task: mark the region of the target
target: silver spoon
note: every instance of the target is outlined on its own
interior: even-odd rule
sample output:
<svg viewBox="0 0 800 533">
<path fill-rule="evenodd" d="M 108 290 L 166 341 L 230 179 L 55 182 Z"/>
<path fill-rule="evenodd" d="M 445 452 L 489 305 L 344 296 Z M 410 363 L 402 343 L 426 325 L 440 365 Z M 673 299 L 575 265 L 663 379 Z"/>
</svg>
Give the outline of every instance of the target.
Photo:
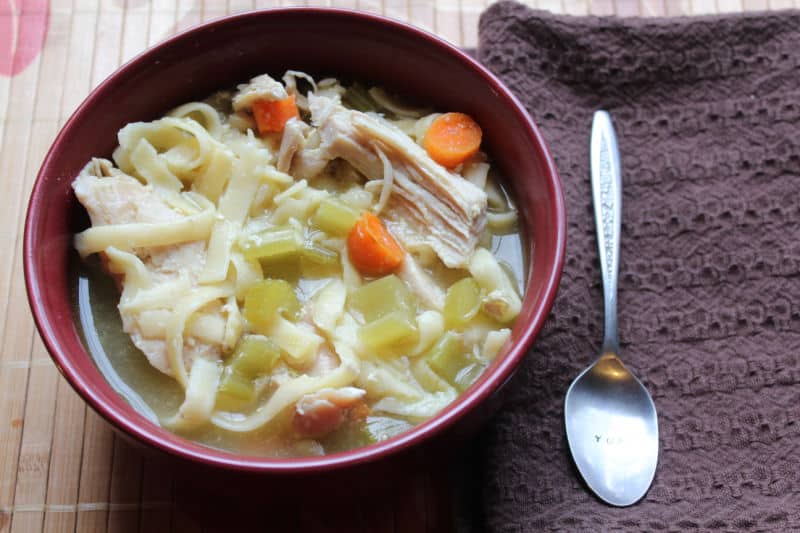
<svg viewBox="0 0 800 533">
<path fill-rule="evenodd" d="M 591 176 L 596 226 L 604 293 L 605 335 L 599 359 L 576 378 L 568 389 L 565 400 L 565 416 L 566 432 L 570 450 L 577 467 L 590 489 L 602 500 L 617 507 L 631 505 L 643 497 L 653 480 L 658 458 L 658 424 L 655 406 L 646 388 L 622 363 L 618 356 L 617 315 L 616 311 L 621 209 L 621 183 L 620 162 L 616 138 L 609 114 L 598 110 L 594 115 L 591 138 Z"/>
</svg>

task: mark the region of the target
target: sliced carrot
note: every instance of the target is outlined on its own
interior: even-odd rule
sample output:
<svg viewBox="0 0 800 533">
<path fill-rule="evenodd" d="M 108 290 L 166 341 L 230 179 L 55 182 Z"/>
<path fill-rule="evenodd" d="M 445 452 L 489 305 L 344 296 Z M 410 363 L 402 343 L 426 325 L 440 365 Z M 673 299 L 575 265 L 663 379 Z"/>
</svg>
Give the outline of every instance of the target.
<svg viewBox="0 0 800 533">
<path fill-rule="evenodd" d="M 284 99 L 272 101 L 264 100 L 258 100 L 254 102 L 252 107 L 254 117 L 256 121 L 258 129 L 260 134 L 282 131 L 287 121 L 300 115 L 295 101 L 295 97 L 293 94 Z"/>
<path fill-rule="evenodd" d="M 404 258 L 404 251 L 382 223 L 379 218 L 370 212 L 364 212 L 349 233 L 347 239 L 348 254 L 351 262 L 361 274 L 369 276 L 383 276 L 392 272 L 400 266 Z"/>
<path fill-rule="evenodd" d="M 432 159 L 445 167 L 452 168 L 462 163 L 477 152 L 480 146 L 482 138 L 482 132 L 480 127 L 470 116 L 463 113 L 450 112 L 437 117 L 431 124 L 424 137 L 423 146 Z"/>
</svg>

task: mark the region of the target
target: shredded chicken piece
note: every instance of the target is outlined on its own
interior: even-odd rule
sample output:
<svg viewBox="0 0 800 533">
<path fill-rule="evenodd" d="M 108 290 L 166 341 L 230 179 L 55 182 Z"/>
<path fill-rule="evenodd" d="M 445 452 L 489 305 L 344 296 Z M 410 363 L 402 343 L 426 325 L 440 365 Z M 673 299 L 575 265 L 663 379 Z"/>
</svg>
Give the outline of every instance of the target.
<svg viewBox="0 0 800 533">
<path fill-rule="evenodd" d="M 310 129 L 308 125 L 298 118 L 292 118 L 285 124 L 281 144 L 279 149 L 276 167 L 280 172 L 288 172 L 291 166 L 292 160 L 295 154 L 303 145 L 305 141 L 305 134 Z"/>
<path fill-rule="evenodd" d="M 388 226 L 408 249 L 429 245 L 449 268 L 462 268 L 466 266 L 486 225 L 487 198 L 485 193 L 473 184 L 436 163 L 408 136 L 378 117 L 345 108 L 332 99 L 310 95 L 309 102 L 314 124 L 319 128 L 320 144 L 316 147 L 305 147 L 296 154 L 292 166 L 292 174 L 299 178 L 314 178 L 332 160 L 342 158 L 370 179 L 383 178 L 383 164 L 376 150 L 381 150 L 391 164 L 394 177 L 391 194 L 385 213 Z"/>
<path fill-rule="evenodd" d="M 265 100 L 272 101 L 281 100 L 287 98 L 288 94 L 284 86 L 279 82 L 275 80 L 267 74 L 264 74 L 251 79 L 247 84 L 242 84 L 237 87 L 238 91 L 234 96 L 232 102 L 234 111 L 239 111 L 251 108 L 253 103 L 258 100 Z"/>
<path fill-rule="evenodd" d="M 336 389 L 323 389 L 315 393 L 305 395 L 296 403 L 293 424 L 295 431 L 302 435 L 309 436 L 322 436 L 338 428 L 345 420 L 350 409 L 357 407 L 366 393 L 363 389 L 352 387 L 344 387 Z"/>
<path fill-rule="evenodd" d="M 179 220 L 185 216 L 170 207 L 164 199 L 150 186 L 145 185 L 114 167 L 110 161 L 103 159 L 92 159 L 81 172 L 72 185 L 78 199 L 88 212 L 93 226 L 130 223 L 153 223 Z M 177 245 L 138 249 L 134 251 L 147 269 L 154 284 L 174 282 L 182 275 L 187 276 L 193 288 L 197 284 L 197 280 L 204 267 L 206 255 L 205 241 L 199 241 Z M 168 375 L 174 375 L 167 360 L 167 345 L 164 336 L 152 338 L 145 335 L 139 324 L 139 313 L 119 308 L 124 330 L 153 366 Z M 205 342 L 191 335 L 187 335 L 184 341 L 183 357 L 186 368 L 190 368 L 196 357 L 216 359 L 221 356 L 221 345 Z M 213 303 L 201 309 L 200 313 L 225 318 L 221 303 Z"/>
</svg>

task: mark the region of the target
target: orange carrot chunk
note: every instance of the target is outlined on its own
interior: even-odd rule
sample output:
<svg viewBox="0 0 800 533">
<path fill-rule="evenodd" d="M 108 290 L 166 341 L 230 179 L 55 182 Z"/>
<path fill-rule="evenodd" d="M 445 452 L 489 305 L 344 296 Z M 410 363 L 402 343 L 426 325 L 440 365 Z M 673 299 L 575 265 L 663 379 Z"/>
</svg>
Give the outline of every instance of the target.
<svg viewBox="0 0 800 533">
<path fill-rule="evenodd" d="M 300 116 L 298 110 L 295 100 L 295 96 L 293 94 L 284 99 L 272 101 L 264 100 L 258 100 L 254 102 L 252 108 L 254 117 L 260 134 L 276 132 L 281 132 L 284 128 L 286 122 L 292 118 Z"/>
<path fill-rule="evenodd" d="M 477 152 L 481 144 L 482 134 L 481 128 L 470 116 L 463 113 L 450 112 L 437 117 L 431 124 L 424 137 L 423 146 L 433 160 L 448 168 L 452 168 L 462 163 Z"/>
<path fill-rule="evenodd" d="M 348 254 L 351 262 L 360 273 L 367 276 L 384 276 L 396 270 L 404 260 L 404 251 L 385 227 L 378 217 L 370 212 L 365 212 L 358 220 L 349 233 L 347 239 Z"/>
</svg>

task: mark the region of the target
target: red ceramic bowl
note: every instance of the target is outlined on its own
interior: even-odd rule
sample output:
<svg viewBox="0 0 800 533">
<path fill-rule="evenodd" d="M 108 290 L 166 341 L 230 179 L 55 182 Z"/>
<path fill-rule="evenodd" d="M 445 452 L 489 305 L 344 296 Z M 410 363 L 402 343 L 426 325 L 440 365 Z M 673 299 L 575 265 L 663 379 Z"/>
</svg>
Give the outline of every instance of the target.
<svg viewBox="0 0 800 533">
<path fill-rule="evenodd" d="M 495 408 L 499 391 L 519 365 L 550 310 L 560 278 L 565 248 L 565 212 L 561 187 L 554 163 L 534 123 L 519 102 L 498 79 L 460 50 L 424 31 L 378 16 L 334 9 L 296 8 L 254 12 L 231 16 L 188 30 L 141 54 L 105 80 L 80 106 L 61 131 L 45 159 L 32 192 L 25 225 L 24 264 L 29 300 L 38 329 L 56 364 L 75 390 L 98 412 L 122 432 L 163 451 L 208 465 L 253 472 L 322 472 L 383 458 L 440 437 L 471 431 Z M 146 420 L 119 397 L 98 371 L 83 344 L 74 317 L 68 264 L 72 253 L 72 235 L 83 216 L 69 184 L 92 156 L 109 156 L 116 144 L 116 132 L 129 122 L 156 119 L 175 106 L 242 82 L 261 72 L 281 73 L 288 68 L 373 82 L 399 91 L 441 109 L 463 111 L 476 118 L 483 128 L 485 141 L 494 160 L 508 178 L 508 185 L 520 209 L 528 263 L 524 305 L 512 333 L 512 344 L 465 393 L 439 415 L 408 432 L 378 444 L 324 457 L 288 459 L 267 459 L 239 455 L 203 446 L 178 436 Z"/>
</svg>

